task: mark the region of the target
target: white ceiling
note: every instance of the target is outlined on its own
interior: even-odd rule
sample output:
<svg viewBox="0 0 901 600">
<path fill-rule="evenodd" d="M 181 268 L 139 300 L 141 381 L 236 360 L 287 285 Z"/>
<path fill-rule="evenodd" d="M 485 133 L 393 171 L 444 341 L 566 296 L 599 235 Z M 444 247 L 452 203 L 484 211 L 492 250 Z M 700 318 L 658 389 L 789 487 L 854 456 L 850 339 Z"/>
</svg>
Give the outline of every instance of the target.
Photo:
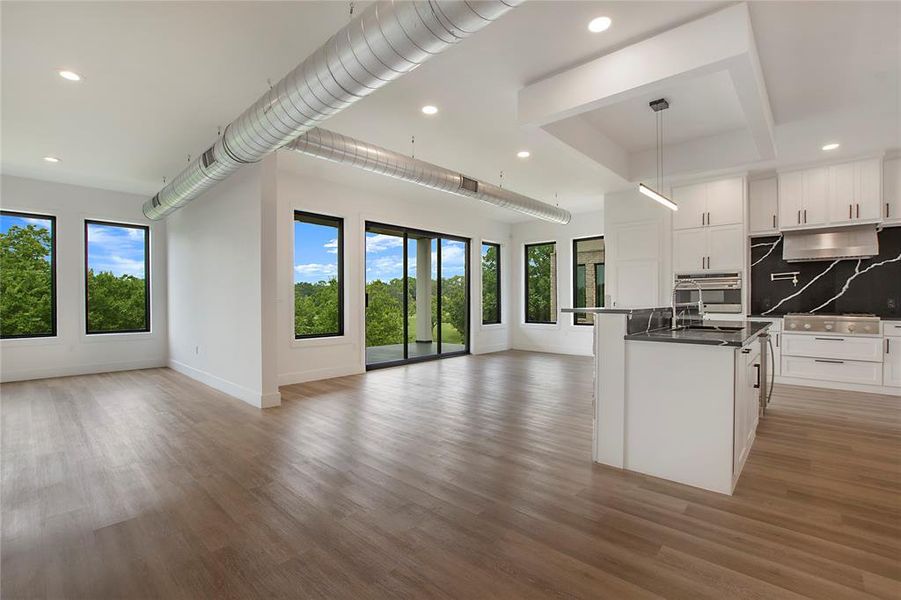
<svg viewBox="0 0 901 600">
<path fill-rule="evenodd" d="M 687 141 L 744 128 L 745 122 L 741 106 L 732 81 L 727 72 L 719 71 L 707 75 L 676 82 L 666 88 L 664 95 L 672 110 L 662 113 L 665 144 L 677 145 Z M 632 97 L 627 100 L 599 108 L 585 114 L 583 118 L 618 145 L 631 153 L 654 148 L 656 144 L 656 116 L 649 106 L 650 102 L 661 97 L 661 92 L 655 91 Z"/>
<path fill-rule="evenodd" d="M 0 146 L 3 172 L 149 194 L 215 139 L 217 125 L 225 125 L 263 92 L 348 20 L 346 2 L 60 2 L 2 2 L 2 109 Z M 599 208 L 604 192 L 623 188 L 625 181 L 538 128 L 522 128 L 516 120 L 517 92 L 526 85 L 717 10 L 728 2 L 547 2 L 531 0 L 471 38 L 331 119 L 325 127 L 397 150 L 407 151 L 415 134 L 416 156 L 491 182 L 503 171 L 505 187 L 560 205 L 575 211 Z M 843 152 L 865 152 L 898 145 L 898 4 L 761 2 L 750 7 L 755 36 L 776 123 L 778 161 L 814 160 L 824 137 L 840 139 Z M 710 94 L 708 106 L 692 106 L 683 123 L 665 122 L 669 133 L 691 135 L 730 124 L 736 117 L 719 80 L 704 82 Z M 395 193 L 403 184 L 302 156 L 282 161 L 287 168 Z M 608 135 L 621 137 L 639 149 L 648 147 L 647 107 L 643 100 L 613 116 Z M 613 25 L 606 33 L 589 34 L 586 23 L 599 14 L 612 17 Z M 68 67 L 86 75 L 80 84 L 65 83 L 54 71 Z M 439 115 L 427 119 L 418 110 L 428 102 L 440 107 Z M 47 154 L 59 156 L 63 162 L 51 166 L 40 159 Z M 515 158 L 520 148 L 532 151 L 528 161 Z M 490 214 L 516 220 L 519 216 L 501 210 Z"/>
</svg>

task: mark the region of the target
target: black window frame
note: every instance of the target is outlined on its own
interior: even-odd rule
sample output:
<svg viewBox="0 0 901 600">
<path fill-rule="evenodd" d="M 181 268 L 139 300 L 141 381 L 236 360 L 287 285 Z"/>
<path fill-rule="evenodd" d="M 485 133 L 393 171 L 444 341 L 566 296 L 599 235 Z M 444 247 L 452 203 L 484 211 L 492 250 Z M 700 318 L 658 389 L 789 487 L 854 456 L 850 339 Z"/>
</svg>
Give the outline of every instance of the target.
<svg viewBox="0 0 901 600">
<path fill-rule="evenodd" d="M 500 325 L 503 321 L 502 317 L 501 276 L 502 269 L 501 252 L 501 244 L 493 242 L 481 241 L 482 249 L 486 246 L 490 246 L 496 248 L 497 264 L 497 270 L 495 286 L 497 308 L 496 309 L 497 319 L 493 321 L 485 321 L 484 316 L 484 288 L 481 295 L 482 321 L 482 325 Z M 480 253 L 480 276 L 481 272 L 481 251 Z M 484 279 L 482 276 L 481 280 L 484 284 Z"/>
<path fill-rule="evenodd" d="M 523 316 L 525 324 L 533 324 L 556 325 L 557 319 L 546 321 L 530 320 L 528 307 L 529 291 L 529 248 L 533 247 L 550 245 L 554 246 L 554 260 L 556 266 L 557 258 L 556 247 L 557 243 L 556 240 L 524 244 L 524 297 Z M 556 292 L 557 284 L 556 277 L 554 277 L 553 285 Z"/>
<path fill-rule="evenodd" d="M 345 305 L 344 298 L 345 294 L 344 281 L 344 218 L 342 217 L 299 210 L 293 210 L 293 223 L 300 222 L 317 225 L 336 227 L 338 231 L 337 242 L 337 255 L 338 261 L 337 272 L 338 294 L 338 332 L 329 332 L 310 334 L 296 334 L 296 311 L 292 308 L 292 330 L 294 330 L 294 340 L 344 337 L 345 333 Z M 292 278 L 292 306 L 294 306 L 294 287 Z M 292 255 L 292 265 L 297 258 Z M 296 245 L 296 243 L 292 247 L 292 254 Z"/>
<path fill-rule="evenodd" d="M 0 339 L 22 339 L 45 338 L 57 337 L 57 261 L 56 216 L 47 214 L 33 213 L 11 210 L 0 210 L 0 216 L 5 215 L 15 217 L 49 220 L 51 225 L 51 251 L 50 255 L 51 271 L 51 331 L 47 333 L 28 334 L 6 335 L 0 334 Z"/>
<path fill-rule="evenodd" d="M 580 238 L 575 238 L 572 242 L 572 260 L 573 264 L 572 273 L 572 296 L 574 308 L 587 308 L 577 306 L 578 288 L 577 274 L 579 265 L 577 247 L 579 242 L 584 242 L 596 240 L 605 240 L 603 235 Z M 579 313 L 573 313 L 573 324 L 579 326 L 593 326 L 593 319 L 589 322 L 579 322 Z M 587 304 L 587 266 L 582 263 L 586 269 L 586 286 L 585 291 Z M 595 282 L 595 287 L 597 290 L 597 282 Z M 592 263 L 595 264 L 606 264 L 605 263 Z"/>
<path fill-rule="evenodd" d="M 84 297 L 85 335 L 102 335 L 140 333 L 151 333 L 151 283 L 150 226 L 131 223 L 125 223 L 93 219 L 84 219 Z M 117 330 L 91 330 L 89 318 L 89 248 L 88 231 L 91 224 L 97 225 L 117 227 L 128 229 L 144 230 L 145 302 L 145 327 L 141 329 Z"/>
</svg>

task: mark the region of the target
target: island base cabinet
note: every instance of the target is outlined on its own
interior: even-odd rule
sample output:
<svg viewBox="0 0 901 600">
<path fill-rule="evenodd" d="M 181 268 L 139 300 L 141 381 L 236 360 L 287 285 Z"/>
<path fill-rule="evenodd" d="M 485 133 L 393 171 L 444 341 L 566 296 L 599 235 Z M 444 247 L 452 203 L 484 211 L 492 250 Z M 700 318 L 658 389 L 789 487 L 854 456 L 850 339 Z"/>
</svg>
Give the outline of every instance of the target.
<svg viewBox="0 0 901 600">
<path fill-rule="evenodd" d="M 901 337 L 895 336 L 886 336 L 884 339 L 885 348 L 884 365 L 884 373 L 883 386 L 901 388 Z"/>
<path fill-rule="evenodd" d="M 756 431 L 759 419 L 759 385 L 761 385 L 760 354 L 758 342 L 754 342 L 735 352 L 734 428 L 733 437 L 733 462 L 732 485 L 736 484 L 740 475 L 756 436 Z"/>
</svg>

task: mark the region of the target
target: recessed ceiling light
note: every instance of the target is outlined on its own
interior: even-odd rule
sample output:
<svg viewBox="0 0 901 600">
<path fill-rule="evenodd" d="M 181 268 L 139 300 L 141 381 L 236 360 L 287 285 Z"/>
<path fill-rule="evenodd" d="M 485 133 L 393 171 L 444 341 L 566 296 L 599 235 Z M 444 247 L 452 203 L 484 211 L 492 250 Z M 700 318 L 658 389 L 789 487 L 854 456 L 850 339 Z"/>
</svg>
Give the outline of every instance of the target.
<svg viewBox="0 0 901 600">
<path fill-rule="evenodd" d="M 61 70 L 57 73 L 63 78 L 70 81 L 79 81 L 83 78 L 79 74 L 73 71 L 69 70 Z"/>
<path fill-rule="evenodd" d="M 43 157 L 43 160 L 50 163 L 59 163 L 60 159 L 56 157 L 50 156 L 47 156 Z"/>
<path fill-rule="evenodd" d="M 431 105 L 424 105 L 421 110 L 424 114 L 429 115 L 433 115 L 437 113 L 439 109 L 435 106 Z"/>
<path fill-rule="evenodd" d="M 530 152 L 525 150 L 517 152 L 517 157 L 522 158 L 526 158 L 530 157 Z"/>
<path fill-rule="evenodd" d="M 603 16 L 602 17 L 598 17 L 591 20 L 588 25 L 589 32 L 597 33 L 605 31 L 612 25 L 612 21 L 609 17 Z"/>
<path fill-rule="evenodd" d="M 839 148 L 840 144 L 838 143 L 829 143 L 823 146 L 822 145 L 822 150 L 825 151 L 830 151 Z"/>
</svg>

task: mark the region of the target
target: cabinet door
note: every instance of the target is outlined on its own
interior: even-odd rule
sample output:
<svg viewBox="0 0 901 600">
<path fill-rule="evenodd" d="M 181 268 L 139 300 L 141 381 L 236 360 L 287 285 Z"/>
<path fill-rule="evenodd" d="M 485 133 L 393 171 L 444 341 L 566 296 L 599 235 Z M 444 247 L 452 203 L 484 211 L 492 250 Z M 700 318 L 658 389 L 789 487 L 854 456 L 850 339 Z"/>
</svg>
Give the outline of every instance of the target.
<svg viewBox="0 0 901 600">
<path fill-rule="evenodd" d="M 884 337 L 884 347 L 885 351 L 884 360 L 883 385 L 893 387 L 901 387 L 901 337 Z"/>
<path fill-rule="evenodd" d="M 747 437 L 746 433 L 748 429 L 746 403 L 746 389 L 749 384 L 747 372 L 745 368 L 745 356 L 736 350 L 735 355 L 735 383 L 733 416 L 734 420 L 733 443 L 733 481 L 740 471 L 746 454 L 746 445 Z"/>
<path fill-rule="evenodd" d="M 707 184 L 695 184 L 673 188 L 673 200 L 678 206 L 678 210 L 673 213 L 673 228 L 677 230 L 704 226 L 706 222 L 707 202 Z"/>
<path fill-rule="evenodd" d="M 777 178 L 749 181 L 749 230 L 751 234 L 770 234 L 778 231 L 777 213 L 778 214 Z"/>
<path fill-rule="evenodd" d="M 707 187 L 707 225 L 714 226 L 732 224 L 739 224 L 743 222 L 743 200 L 744 178 L 738 177 L 708 182 Z"/>
<path fill-rule="evenodd" d="M 808 226 L 825 225 L 828 221 L 827 199 L 828 179 L 828 168 L 823 167 L 806 170 L 804 174 L 804 194 L 802 206 L 802 224 Z"/>
<path fill-rule="evenodd" d="M 707 260 L 708 269 L 715 271 L 736 271 L 742 269 L 745 250 L 743 231 L 741 225 L 728 225 L 709 228 Z"/>
<path fill-rule="evenodd" d="M 708 253 L 708 230 L 703 228 L 673 231 L 673 270 L 677 273 L 698 273 L 705 270 Z"/>
<path fill-rule="evenodd" d="M 830 224 L 837 224 L 848 223 L 854 220 L 857 200 L 856 195 L 856 168 L 854 163 L 847 163 L 828 167 L 828 193 L 827 191 L 829 214 L 828 218 Z M 816 198 L 810 201 L 815 202 Z"/>
<path fill-rule="evenodd" d="M 871 159 L 855 163 L 856 193 L 855 218 L 862 220 L 874 220 L 881 218 L 882 192 L 882 164 L 880 159 Z"/>
<path fill-rule="evenodd" d="M 779 221 L 780 229 L 802 227 L 801 214 L 804 192 L 804 171 L 796 171 L 778 175 Z"/>
<path fill-rule="evenodd" d="M 881 209 L 882 218 L 888 221 L 901 222 L 901 157 L 884 161 L 884 174 L 883 203 Z"/>
</svg>

